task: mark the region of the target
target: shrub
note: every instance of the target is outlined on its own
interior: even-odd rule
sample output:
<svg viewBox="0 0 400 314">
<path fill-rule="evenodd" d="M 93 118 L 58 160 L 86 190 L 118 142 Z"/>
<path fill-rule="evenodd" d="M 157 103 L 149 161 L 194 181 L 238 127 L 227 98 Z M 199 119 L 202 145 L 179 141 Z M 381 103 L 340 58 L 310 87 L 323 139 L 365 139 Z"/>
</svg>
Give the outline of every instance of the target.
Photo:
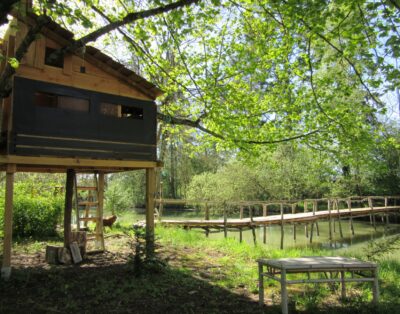
<svg viewBox="0 0 400 314">
<path fill-rule="evenodd" d="M 23 196 L 19 196 L 14 199 L 13 231 L 15 236 L 25 237 L 30 236 L 35 237 L 48 236 L 52 236 L 56 235 L 56 228 L 62 212 L 63 203 L 61 198 L 54 198 L 50 199 L 42 197 L 38 197 L 32 198 Z"/>
<path fill-rule="evenodd" d="M 19 182 L 15 184 L 14 194 L 13 219 L 13 237 L 37 237 L 52 236 L 56 235 L 56 230 L 57 224 L 60 220 L 63 209 L 63 200 L 62 195 L 56 195 L 49 193 L 33 193 L 26 188 L 26 183 L 21 183 Z M 3 232 L 4 216 L 4 189 L 0 193 L 0 219 L 0 236 Z"/>
</svg>

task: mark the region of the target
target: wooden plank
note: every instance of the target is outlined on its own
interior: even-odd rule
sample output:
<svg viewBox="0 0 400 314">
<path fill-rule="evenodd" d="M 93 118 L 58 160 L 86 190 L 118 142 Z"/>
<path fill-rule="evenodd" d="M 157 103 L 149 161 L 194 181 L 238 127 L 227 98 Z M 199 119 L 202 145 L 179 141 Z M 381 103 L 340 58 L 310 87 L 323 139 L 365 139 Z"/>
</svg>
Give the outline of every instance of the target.
<svg viewBox="0 0 400 314">
<path fill-rule="evenodd" d="M 44 77 L 45 75 L 43 71 L 44 67 L 45 56 L 46 38 L 42 36 L 34 42 L 35 46 L 35 51 L 34 66 L 33 68 L 26 65 L 21 65 L 18 70 L 17 73 L 18 77 L 22 72 L 23 74 L 24 69 L 30 69 L 34 70 L 34 73 L 36 73 L 35 77 Z"/>
<path fill-rule="evenodd" d="M 20 164 L 29 165 L 52 166 L 81 167 L 105 167 L 110 168 L 114 167 L 119 168 L 154 168 L 158 167 L 160 163 L 153 161 L 127 160 L 109 160 L 77 158 L 49 157 L 36 157 L 28 156 L 6 155 L 0 155 L 0 164 L 9 164 L 11 163 L 19 165 Z"/>
<path fill-rule="evenodd" d="M 12 235 L 13 213 L 13 201 L 14 179 L 14 174 L 16 170 L 15 165 L 9 165 L 6 174 L 6 189 L 4 215 L 4 227 L 3 258 L 1 272 L 1 277 L 6 280 L 10 279 L 11 271 L 11 262 L 12 240 Z"/>
<path fill-rule="evenodd" d="M 81 255 L 79 247 L 77 242 L 72 242 L 70 245 L 70 249 L 73 263 L 75 264 L 79 263 L 83 260 Z"/>
<path fill-rule="evenodd" d="M 154 212 L 155 202 L 154 202 L 156 191 L 156 183 L 155 168 L 147 168 L 146 171 L 146 254 L 147 258 L 152 258 L 154 255 L 154 228 L 155 224 L 154 219 Z"/>
</svg>

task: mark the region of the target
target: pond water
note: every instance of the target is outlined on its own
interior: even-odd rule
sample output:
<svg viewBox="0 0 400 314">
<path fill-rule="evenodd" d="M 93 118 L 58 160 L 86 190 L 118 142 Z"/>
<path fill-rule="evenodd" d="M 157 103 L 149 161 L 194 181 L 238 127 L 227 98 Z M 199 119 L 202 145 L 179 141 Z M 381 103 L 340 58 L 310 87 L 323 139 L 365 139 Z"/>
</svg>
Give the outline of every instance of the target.
<svg viewBox="0 0 400 314">
<path fill-rule="evenodd" d="M 369 220 L 363 220 L 353 219 L 353 223 L 355 234 L 351 234 L 350 224 L 348 219 L 342 219 L 341 222 L 343 234 L 343 238 L 340 236 L 338 223 L 336 219 L 336 232 L 332 232 L 333 236 L 333 240 L 329 241 L 329 225 L 328 221 L 318 221 L 319 233 L 319 237 L 317 234 L 315 226 L 313 240 L 310 244 L 310 237 L 306 237 L 305 229 L 305 225 L 296 225 L 296 240 L 294 240 L 294 232 L 293 225 L 286 224 L 284 227 L 284 248 L 312 247 L 324 249 L 345 249 L 351 246 L 352 250 L 357 248 L 361 249 L 370 241 L 396 234 L 400 234 L 400 224 L 392 224 L 387 225 L 381 222 L 382 220 L 377 215 L 376 220 L 376 229 L 370 224 Z M 281 240 L 281 230 L 280 225 L 272 225 L 266 227 L 266 246 L 273 248 L 279 248 Z M 163 214 L 163 219 L 204 219 L 197 211 L 169 210 Z M 126 221 L 134 222 L 145 219 L 144 213 L 144 209 L 134 209 L 125 212 L 120 215 L 119 221 L 128 222 Z M 253 243 L 253 236 L 251 230 L 246 230 L 242 232 L 243 241 L 249 243 Z M 259 245 L 263 244 L 264 227 L 256 228 L 256 238 Z M 227 237 L 239 240 L 240 235 L 238 231 L 228 231 Z M 209 237 L 217 239 L 224 237 L 224 231 L 216 233 L 210 233 Z M 194 230 L 205 235 L 204 230 L 194 229 Z M 310 236 L 311 227 L 309 224 L 309 235 Z"/>
</svg>

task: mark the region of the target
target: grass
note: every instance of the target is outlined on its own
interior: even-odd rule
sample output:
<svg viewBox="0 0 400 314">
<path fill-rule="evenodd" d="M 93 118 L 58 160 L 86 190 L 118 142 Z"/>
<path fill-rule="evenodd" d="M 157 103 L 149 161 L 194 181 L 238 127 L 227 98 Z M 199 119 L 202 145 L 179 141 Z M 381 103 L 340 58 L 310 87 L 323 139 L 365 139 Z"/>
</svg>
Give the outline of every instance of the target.
<svg viewBox="0 0 400 314">
<path fill-rule="evenodd" d="M 157 230 L 157 235 L 163 245 L 181 248 L 190 247 L 193 253 L 185 257 L 189 260 L 212 261 L 217 267 L 211 269 L 214 284 L 232 290 L 245 288 L 253 294 L 257 294 L 257 270 L 255 260 L 259 258 L 273 258 L 307 256 L 327 256 L 338 255 L 337 251 L 314 248 L 303 248 L 282 250 L 269 248 L 261 245 L 255 247 L 246 243 L 241 243 L 233 239 L 207 239 L 200 232 L 171 228 L 159 228 Z M 399 305 L 400 285 L 400 250 L 397 248 L 378 256 L 374 259 L 378 262 L 380 269 L 379 273 L 381 292 L 379 309 L 371 309 L 368 304 L 372 298 L 372 292 L 370 284 L 348 284 L 348 293 L 351 297 L 344 303 L 348 308 L 361 308 L 368 312 L 384 313 L 389 309 L 395 309 Z M 334 307 L 336 311 L 341 313 L 346 310 L 340 307 L 339 299 L 339 290 L 333 291 L 328 286 L 308 284 L 294 287 L 290 293 L 292 299 L 296 301 L 298 308 L 308 311 L 323 306 Z M 366 261 L 370 251 L 377 250 L 367 246 L 363 251 L 358 249 L 355 255 L 350 249 L 342 250 L 341 255 L 360 258 Z M 266 281 L 271 301 L 279 301 L 279 285 L 274 281 Z M 376 244 L 383 249 L 385 240 Z"/>
<path fill-rule="evenodd" d="M 348 248 L 334 251 L 315 247 L 280 250 L 261 245 L 257 246 L 228 238 L 206 238 L 202 232 L 193 230 L 189 231 L 177 228 L 156 227 L 157 253 L 160 264 L 145 265 L 141 277 L 135 277 L 135 266 L 132 260 L 132 224 L 137 218 L 128 213 L 120 216 L 114 229 L 106 229 L 107 254 L 88 258 L 81 266 L 49 266 L 43 262 L 45 245 L 60 245 L 62 241 L 61 237 L 37 240 L 33 239 L 16 240 L 13 246 L 15 254 L 13 278 L 9 283 L 0 282 L 0 313 L 31 312 L 83 312 L 146 313 L 279 313 L 280 286 L 274 281 L 265 281 L 267 305 L 262 312 L 257 306 L 258 278 L 256 259 L 324 255 L 339 255 L 352 256 L 364 259 L 374 259 L 379 263 L 380 271 L 379 275 L 381 294 L 379 308 L 369 306 L 372 296 L 370 284 L 349 284 L 347 288 L 349 297 L 344 303 L 339 300 L 340 286 L 331 287 L 323 285 L 297 285 L 289 290 L 292 310 L 295 305 L 297 313 L 398 313 L 400 286 L 400 249 L 395 235 L 356 249 Z"/>
</svg>

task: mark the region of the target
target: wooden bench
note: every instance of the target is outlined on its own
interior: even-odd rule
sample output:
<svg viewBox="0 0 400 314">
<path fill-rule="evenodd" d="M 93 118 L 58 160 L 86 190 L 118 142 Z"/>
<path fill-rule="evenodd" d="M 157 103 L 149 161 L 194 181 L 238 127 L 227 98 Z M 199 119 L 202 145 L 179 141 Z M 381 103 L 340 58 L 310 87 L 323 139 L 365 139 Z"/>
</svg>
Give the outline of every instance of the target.
<svg viewBox="0 0 400 314">
<path fill-rule="evenodd" d="M 342 298 L 346 297 L 346 291 L 345 282 L 373 282 L 373 301 L 376 305 L 379 297 L 378 278 L 378 269 L 376 264 L 371 262 L 364 262 L 353 258 L 339 257 L 300 257 L 298 258 L 266 259 L 258 259 L 259 275 L 259 302 L 260 306 L 264 306 L 264 277 L 268 277 L 281 283 L 281 298 L 282 314 L 288 314 L 288 302 L 287 285 L 293 284 L 316 283 L 330 283 L 339 282 L 342 286 Z M 289 280 L 287 277 L 288 274 L 299 274 L 301 273 L 308 275 L 306 279 L 297 279 Z M 313 279 L 310 275 L 315 273 L 325 274 L 325 278 L 318 277 Z M 266 267 L 266 272 L 263 268 Z"/>
</svg>

